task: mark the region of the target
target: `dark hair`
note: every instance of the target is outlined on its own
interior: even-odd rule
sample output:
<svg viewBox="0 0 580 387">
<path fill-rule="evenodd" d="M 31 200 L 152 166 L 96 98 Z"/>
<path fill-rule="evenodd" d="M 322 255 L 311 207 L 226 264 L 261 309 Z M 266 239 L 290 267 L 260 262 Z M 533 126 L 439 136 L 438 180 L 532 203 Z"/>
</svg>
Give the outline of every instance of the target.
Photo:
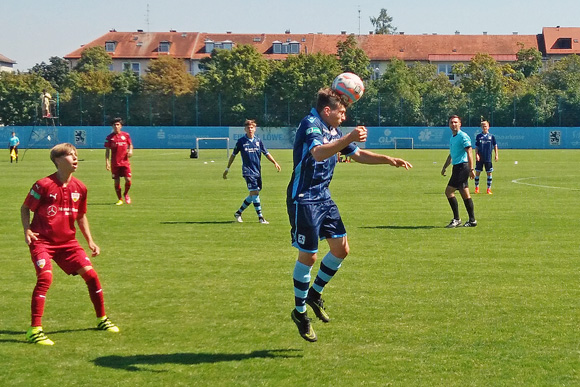
<svg viewBox="0 0 580 387">
<path fill-rule="evenodd" d="M 342 99 L 340 94 L 330 88 L 326 87 L 319 90 L 318 92 L 316 109 L 319 113 L 327 106 L 334 110 L 340 106 L 348 107 L 348 103 Z"/>
<path fill-rule="evenodd" d="M 246 119 L 244 123 L 244 125 L 245 127 L 251 125 L 252 123 L 255 127 L 256 125 L 256 120 L 254 119 Z"/>
<path fill-rule="evenodd" d="M 114 125 L 116 123 L 121 123 L 119 124 L 123 125 L 123 121 L 122 118 L 118 117 L 116 117 L 111 120 L 111 125 Z"/>
<path fill-rule="evenodd" d="M 462 122 L 461 118 L 457 115 L 451 115 L 448 120 L 448 124 L 452 119 L 456 118 L 459 119 L 460 124 Z"/>
</svg>

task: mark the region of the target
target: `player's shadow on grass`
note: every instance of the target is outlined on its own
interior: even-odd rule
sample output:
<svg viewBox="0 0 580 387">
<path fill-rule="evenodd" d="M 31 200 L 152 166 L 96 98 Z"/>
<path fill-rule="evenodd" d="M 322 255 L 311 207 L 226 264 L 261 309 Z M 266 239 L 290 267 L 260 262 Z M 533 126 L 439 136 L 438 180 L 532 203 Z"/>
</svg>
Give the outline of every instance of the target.
<svg viewBox="0 0 580 387">
<path fill-rule="evenodd" d="M 16 331 L 0 330 L 0 337 L 3 335 L 15 336 L 19 336 L 23 339 L 6 339 L 0 338 L 0 343 L 11 342 L 25 344 L 31 344 L 25 340 L 25 336 L 26 332 L 25 330 L 21 331 Z M 96 328 L 81 328 L 79 329 L 72 329 L 53 331 L 46 331 L 45 333 L 49 334 L 49 335 L 53 334 L 64 333 L 76 332 L 89 331 L 95 331 L 102 332 Z"/>
<path fill-rule="evenodd" d="M 432 229 L 439 228 L 441 227 L 431 226 L 398 226 L 392 225 L 394 226 L 386 226 L 381 225 L 377 226 L 362 226 L 359 228 L 368 229 L 382 229 L 403 230 L 409 230 L 428 229 Z"/>
<path fill-rule="evenodd" d="M 0 336 L 4 335 L 13 336 L 20 336 L 24 338 L 26 331 L 16 331 L 0 330 Z M 11 339 L 4 339 L 0 338 L 0 343 L 6 343 L 10 342 L 19 343 L 23 343 L 28 344 L 25 340 Z"/>
<path fill-rule="evenodd" d="M 97 366 L 134 371 L 167 372 L 159 370 L 151 370 L 141 366 L 167 364 L 172 364 L 193 365 L 207 363 L 213 363 L 245 360 L 259 358 L 298 358 L 303 356 L 300 354 L 293 354 L 292 352 L 302 351 L 295 349 L 275 349 L 273 350 L 259 350 L 248 353 L 234 353 L 230 354 L 222 353 L 184 353 L 119 356 L 113 355 L 96 358 L 93 362 Z"/>
<path fill-rule="evenodd" d="M 160 222 L 160 224 L 225 224 L 238 223 L 236 222 L 232 220 L 233 221 L 168 221 Z"/>
</svg>

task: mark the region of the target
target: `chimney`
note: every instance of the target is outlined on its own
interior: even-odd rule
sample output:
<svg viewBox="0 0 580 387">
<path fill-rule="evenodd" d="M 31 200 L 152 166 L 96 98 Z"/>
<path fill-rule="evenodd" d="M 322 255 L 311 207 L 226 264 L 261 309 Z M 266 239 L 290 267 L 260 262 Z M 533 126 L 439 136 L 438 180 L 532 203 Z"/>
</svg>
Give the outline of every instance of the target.
<svg viewBox="0 0 580 387">
<path fill-rule="evenodd" d="M 346 35 L 346 31 L 344 30 L 342 30 L 341 33 L 341 35 Z"/>
<path fill-rule="evenodd" d="M 285 34 L 290 34 L 291 33 L 290 29 L 287 29 L 285 32 Z"/>
<path fill-rule="evenodd" d="M 402 32 L 399 32 L 399 35 L 403 35 L 406 33 Z"/>
<path fill-rule="evenodd" d="M 455 35 L 460 35 L 460 31 L 456 30 L 455 33 Z"/>
<path fill-rule="evenodd" d="M 518 33 L 519 32 L 515 31 L 511 33 L 514 35 L 518 35 Z"/>
<path fill-rule="evenodd" d="M 483 35 L 487 35 L 488 34 L 486 30 L 485 32 L 484 30 Z"/>
<path fill-rule="evenodd" d="M 232 31 L 226 31 L 226 34 L 232 34 Z"/>
<path fill-rule="evenodd" d="M 374 31 L 369 31 L 369 35 L 373 35 L 374 33 Z"/>
</svg>

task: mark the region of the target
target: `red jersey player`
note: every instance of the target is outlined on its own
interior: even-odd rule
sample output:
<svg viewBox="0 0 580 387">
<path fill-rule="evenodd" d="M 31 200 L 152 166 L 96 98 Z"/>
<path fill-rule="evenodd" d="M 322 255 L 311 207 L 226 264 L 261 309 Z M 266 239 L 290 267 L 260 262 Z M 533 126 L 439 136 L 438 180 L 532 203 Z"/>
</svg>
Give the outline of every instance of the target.
<svg viewBox="0 0 580 387">
<path fill-rule="evenodd" d="M 122 118 L 113 118 L 112 123 L 113 131 L 107 137 L 104 145 L 106 149 L 105 157 L 106 159 L 106 169 L 111 171 L 115 189 L 118 199 L 115 205 L 123 205 L 122 196 L 124 196 L 126 204 L 131 204 L 131 199 L 128 193 L 131 186 L 131 171 L 129 159 L 132 155 L 133 147 L 129 133 L 122 131 Z M 121 194 L 120 177 L 124 177 L 125 181 L 125 185 L 123 195 Z"/>
<path fill-rule="evenodd" d="M 25 242 L 29 245 L 32 261 L 36 270 L 37 280 L 32 296 L 31 309 L 31 325 L 26 334 L 28 342 L 44 345 L 54 345 L 53 341 L 44 334 L 41 322 L 44 310 L 46 295 L 53 279 L 52 268 L 52 261 L 56 262 L 63 271 L 70 275 L 80 275 L 86 283 L 97 317 L 97 329 L 113 332 L 119 332 L 119 328 L 108 319 L 105 312 L 103 293 L 98 276 L 85 252 L 76 239 L 75 219 L 94 257 L 100 254 L 100 247 L 93 241 L 86 215 L 87 207 L 87 188 L 81 181 L 72 176 L 78 166 L 77 149 L 71 144 L 65 143 L 56 145 L 51 149 L 50 157 L 57 168 L 57 172 L 36 182 L 28 194 L 21 208 L 21 219 L 24 231 Z M 34 217 L 30 223 L 30 211 L 34 212 Z"/>
</svg>

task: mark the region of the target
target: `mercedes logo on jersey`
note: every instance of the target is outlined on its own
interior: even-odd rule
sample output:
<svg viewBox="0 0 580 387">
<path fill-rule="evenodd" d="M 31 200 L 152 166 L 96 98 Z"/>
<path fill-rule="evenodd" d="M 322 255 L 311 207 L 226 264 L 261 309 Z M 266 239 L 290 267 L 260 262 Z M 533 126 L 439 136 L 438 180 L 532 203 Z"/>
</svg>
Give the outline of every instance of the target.
<svg viewBox="0 0 580 387">
<path fill-rule="evenodd" d="M 56 215 L 58 210 L 56 206 L 52 205 L 47 208 L 47 215 L 50 217 L 52 217 Z"/>
</svg>

